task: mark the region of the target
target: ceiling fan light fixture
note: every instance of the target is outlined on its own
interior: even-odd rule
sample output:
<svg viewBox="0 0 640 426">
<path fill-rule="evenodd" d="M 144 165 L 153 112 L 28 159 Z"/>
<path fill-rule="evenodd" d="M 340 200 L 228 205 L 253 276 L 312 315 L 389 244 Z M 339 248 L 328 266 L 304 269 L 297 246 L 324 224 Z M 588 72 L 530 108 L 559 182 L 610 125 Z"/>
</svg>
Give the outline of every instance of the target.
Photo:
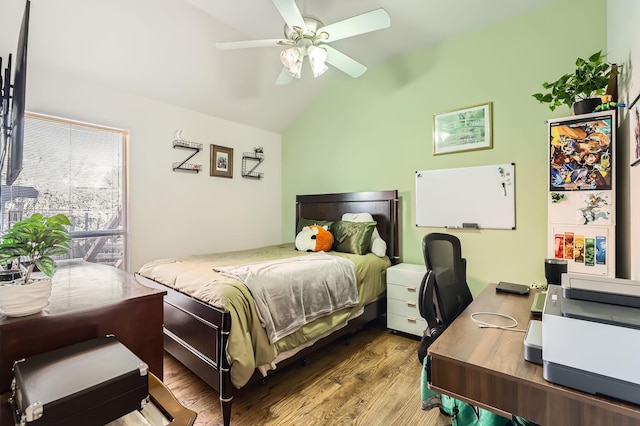
<svg viewBox="0 0 640 426">
<path fill-rule="evenodd" d="M 290 75 L 296 78 L 300 78 L 301 76 L 302 63 L 304 56 L 302 50 L 298 47 L 292 47 L 282 51 L 280 55 L 281 61 L 287 70 Z"/>
<path fill-rule="evenodd" d="M 301 50 L 297 47 L 291 47 L 286 49 L 281 52 L 280 57 L 281 61 L 285 67 L 290 68 L 294 66 L 297 62 L 301 62 Z"/>
<path fill-rule="evenodd" d="M 391 23 L 389 15 L 384 9 L 380 8 L 327 25 L 323 24 L 319 19 L 306 15 L 302 15 L 294 0 L 272 0 L 275 6 L 284 21 L 284 38 L 278 39 L 249 40 L 243 41 L 216 43 L 218 49 L 238 49 L 260 47 L 285 46 L 284 50 L 280 52 L 280 59 L 284 65 L 276 81 L 278 85 L 289 84 L 292 80 L 291 76 L 300 79 L 302 64 L 307 56 L 314 77 L 318 77 L 328 70 L 328 63 L 338 70 L 343 72 L 354 78 L 360 77 L 366 71 L 367 67 L 331 46 L 333 42 L 358 35 L 380 30 L 389 27 Z"/>
<path fill-rule="evenodd" d="M 327 53 L 326 49 L 312 45 L 308 49 L 307 54 L 309 58 L 311 67 L 314 77 L 318 77 L 328 70 L 328 68 L 326 65 Z"/>
</svg>

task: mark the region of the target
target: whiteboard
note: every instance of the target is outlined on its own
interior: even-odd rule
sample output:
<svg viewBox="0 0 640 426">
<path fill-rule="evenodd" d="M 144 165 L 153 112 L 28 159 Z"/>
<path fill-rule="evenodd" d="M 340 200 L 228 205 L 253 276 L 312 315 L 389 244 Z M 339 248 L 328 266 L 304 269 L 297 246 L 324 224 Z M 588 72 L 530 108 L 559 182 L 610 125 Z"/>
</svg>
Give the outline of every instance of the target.
<svg viewBox="0 0 640 426">
<path fill-rule="evenodd" d="M 476 229 L 515 229 L 515 163 L 507 163 L 494 165 L 423 171 L 416 171 L 416 226 Z"/>
</svg>

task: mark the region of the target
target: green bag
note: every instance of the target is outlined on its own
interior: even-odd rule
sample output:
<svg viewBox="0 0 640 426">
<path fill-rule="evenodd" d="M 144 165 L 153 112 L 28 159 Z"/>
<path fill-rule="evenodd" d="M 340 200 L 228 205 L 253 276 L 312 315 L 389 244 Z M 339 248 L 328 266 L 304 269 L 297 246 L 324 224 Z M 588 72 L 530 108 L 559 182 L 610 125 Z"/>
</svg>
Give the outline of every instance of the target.
<svg viewBox="0 0 640 426">
<path fill-rule="evenodd" d="M 506 418 L 484 409 L 475 407 L 457 399 L 445 395 L 441 395 L 441 411 L 447 414 L 451 415 L 452 422 L 452 426 L 513 426 L 517 424 L 510 419 Z"/>
</svg>

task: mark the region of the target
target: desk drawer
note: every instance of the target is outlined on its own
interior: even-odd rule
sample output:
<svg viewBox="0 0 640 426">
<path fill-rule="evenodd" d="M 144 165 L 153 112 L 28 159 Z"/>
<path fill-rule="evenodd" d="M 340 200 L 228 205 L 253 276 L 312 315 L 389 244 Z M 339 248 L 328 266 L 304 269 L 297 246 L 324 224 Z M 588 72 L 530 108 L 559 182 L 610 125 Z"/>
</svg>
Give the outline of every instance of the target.
<svg viewBox="0 0 640 426">
<path fill-rule="evenodd" d="M 418 316 L 417 318 L 409 317 L 400 315 L 393 313 L 387 312 L 387 327 L 393 330 L 395 330 L 418 336 L 422 336 L 424 331 L 427 327 L 426 321 Z"/>
</svg>

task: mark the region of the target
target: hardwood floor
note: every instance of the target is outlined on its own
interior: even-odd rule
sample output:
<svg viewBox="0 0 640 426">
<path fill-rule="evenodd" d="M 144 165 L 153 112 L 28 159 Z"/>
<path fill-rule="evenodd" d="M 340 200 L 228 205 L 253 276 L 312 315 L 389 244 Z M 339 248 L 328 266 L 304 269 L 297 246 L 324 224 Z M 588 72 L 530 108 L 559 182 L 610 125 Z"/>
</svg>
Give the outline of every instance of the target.
<svg viewBox="0 0 640 426">
<path fill-rule="evenodd" d="M 436 409 L 421 411 L 420 383 L 421 367 L 417 358 L 418 341 L 410 337 L 392 333 L 380 324 L 373 324 L 350 337 L 348 345 L 345 340 L 333 343 L 307 357 L 305 365 L 292 364 L 270 377 L 267 384 L 251 384 L 236 392 L 232 406 L 231 425 L 236 426 L 275 425 L 427 425 L 448 425 L 452 421 Z M 222 419 L 218 394 L 166 352 L 164 362 L 164 382 L 182 404 L 198 413 L 195 425 L 222 425 Z"/>
</svg>

